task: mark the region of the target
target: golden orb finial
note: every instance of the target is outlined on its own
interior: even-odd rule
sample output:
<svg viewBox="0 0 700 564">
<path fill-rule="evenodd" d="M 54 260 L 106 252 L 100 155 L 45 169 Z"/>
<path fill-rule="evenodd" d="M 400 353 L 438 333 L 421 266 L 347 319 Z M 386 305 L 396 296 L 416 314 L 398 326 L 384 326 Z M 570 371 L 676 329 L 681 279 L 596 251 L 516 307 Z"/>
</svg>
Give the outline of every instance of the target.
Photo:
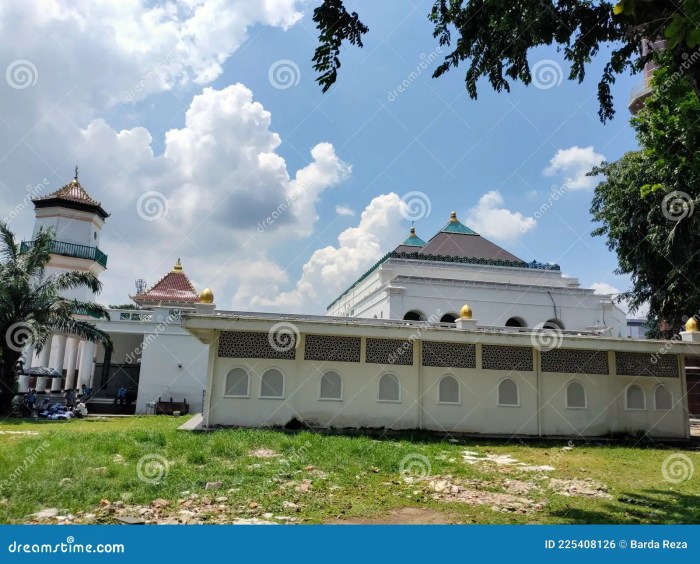
<svg viewBox="0 0 700 564">
<path fill-rule="evenodd" d="M 698 330 L 698 322 L 696 318 L 695 317 L 691 317 L 686 321 L 685 326 L 685 330 L 689 332 L 697 332 Z"/>
<path fill-rule="evenodd" d="M 415 231 L 415 227 L 412 226 L 410 229 L 410 235 L 411 237 L 415 237 L 416 236 Z"/>
<path fill-rule="evenodd" d="M 472 319 L 473 312 L 472 311 L 471 307 L 467 304 L 465 304 L 460 310 L 460 318 L 463 319 Z"/>
<path fill-rule="evenodd" d="M 200 297 L 200 303 L 211 304 L 214 302 L 214 297 L 213 292 L 208 288 L 206 288 L 201 292 Z"/>
<path fill-rule="evenodd" d="M 180 258 L 178 258 L 173 268 L 173 272 L 181 272 L 183 269 Z"/>
<path fill-rule="evenodd" d="M 458 222 L 457 215 L 455 211 L 452 211 L 450 215 L 450 222 Z"/>
</svg>

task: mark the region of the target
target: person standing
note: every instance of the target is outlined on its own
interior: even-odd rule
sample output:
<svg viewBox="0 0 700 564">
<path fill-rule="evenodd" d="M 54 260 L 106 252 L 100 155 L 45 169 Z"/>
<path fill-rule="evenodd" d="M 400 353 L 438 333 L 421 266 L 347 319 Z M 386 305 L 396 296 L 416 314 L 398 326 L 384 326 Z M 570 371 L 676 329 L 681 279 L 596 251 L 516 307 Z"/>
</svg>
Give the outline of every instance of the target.
<svg viewBox="0 0 700 564">
<path fill-rule="evenodd" d="M 67 408 L 72 409 L 75 405 L 75 401 L 76 397 L 75 390 L 72 389 L 68 389 L 65 394 L 65 404 Z"/>
</svg>

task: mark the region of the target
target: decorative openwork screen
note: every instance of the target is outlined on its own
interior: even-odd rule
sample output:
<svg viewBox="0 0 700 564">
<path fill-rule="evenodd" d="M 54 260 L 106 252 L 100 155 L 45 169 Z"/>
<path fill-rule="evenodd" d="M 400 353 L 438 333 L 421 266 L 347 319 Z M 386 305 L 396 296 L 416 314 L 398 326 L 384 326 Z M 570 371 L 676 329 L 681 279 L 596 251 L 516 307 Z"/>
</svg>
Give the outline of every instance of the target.
<svg viewBox="0 0 700 564">
<path fill-rule="evenodd" d="M 482 369 L 500 370 L 533 371 L 533 349 L 529 347 L 512 346 L 483 345 L 482 350 Z"/>
<path fill-rule="evenodd" d="M 353 362 L 360 362 L 361 337 L 348 337 L 317 335 L 306 335 L 304 351 L 304 359 L 309 360 L 330 361 Z"/>
<path fill-rule="evenodd" d="M 413 342 L 409 340 L 389 339 L 380 339 L 368 338 L 366 342 L 366 362 L 376 364 L 413 365 Z"/>
<path fill-rule="evenodd" d="M 471 344 L 434 342 L 428 341 L 424 341 L 422 351 L 422 363 L 424 366 L 443 367 L 475 368 L 476 364 L 475 345 Z"/>
<path fill-rule="evenodd" d="M 297 340 L 296 335 L 290 334 L 289 339 L 284 346 L 273 347 L 274 340 L 271 341 L 269 333 L 265 332 L 225 331 L 220 334 L 218 349 L 218 356 L 232 358 L 255 358 L 289 360 L 295 360 Z"/>
<path fill-rule="evenodd" d="M 541 367 L 543 372 L 553 372 L 575 374 L 598 374 L 605 375 L 609 374 L 608 359 L 608 352 L 603 350 L 587 350 L 565 349 L 559 348 L 541 352 Z"/>
<path fill-rule="evenodd" d="M 677 355 L 665 354 L 621 352 L 616 352 L 616 370 L 618 375 L 637 376 L 666 377 L 679 377 Z"/>
</svg>

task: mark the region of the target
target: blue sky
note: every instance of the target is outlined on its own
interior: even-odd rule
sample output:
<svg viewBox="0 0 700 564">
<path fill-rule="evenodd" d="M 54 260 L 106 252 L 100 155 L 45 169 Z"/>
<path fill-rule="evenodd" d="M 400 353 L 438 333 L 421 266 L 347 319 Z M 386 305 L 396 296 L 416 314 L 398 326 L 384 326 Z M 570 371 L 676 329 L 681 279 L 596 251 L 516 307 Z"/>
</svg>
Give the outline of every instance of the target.
<svg viewBox="0 0 700 564">
<path fill-rule="evenodd" d="M 569 66 L 553 47 L 531 51 L 530 67 L 541 61 L 555 72 L 551 88 L 514 84 L 510 93 L 495 93 L 485 81 L 479 84 L 479 100 L 469 100 L 464 88 L 465 66 L 432 80 L 431 73 L 446 51 L 438 52 L 427 15 L 432 2 L 350 2 L 370 29 L 363 49 L 346 48 L 338 81 L 327 94 L 322 94 L 310 62 L 317 39 L 311 16 L 313 4 L 295 4 L 301 19 L 284 27 L 252 20 L 239 44 L 222 49 L 221 70 L 207 79 L 174 80 L 130 103 L 99 102 L 88 112 L 66 112 L 65 121 L 84 132 L 89 121 L 104 120 L 116 140 L 117 152 L 125 142 L 116 132 L 148 132 L 155 160 L 166 151 L 166 131 L 186 128 L 186 112 L 204 86 L 219 91 L 241 82 L 271 116 L 269 129 L 281 138 L 275 153 L 284 160 L 290 177 L 311 162 L 310 149 L 321 142 L 331 143 L 337 157 L 353 169 L 319 193 L 303 234 L 279 224 L 259 246 L 252 228 L 237 231 L 237 214 L 207 238 L 225 241 L 231 228 L 231 249 L 245 246 L 250 252 L 232 272 L 208 273 L 207 263 L 220 261 L 217 254 L 207 257 L 205 240 L 191 247 L 175 241 L 154 222 L 137 225 L 116 208 L 103 233 L 104 245 L 113 245 L 116 263 L 105 276 L 106 301 L 123 300 L 139 270 L 123 267 L 128 245 L 132 254 L 143 241 L 159 240 L 159 251 L 144 275 L 150 284 L 167 271 L 174 255 L 180 252 L 195 284 L 217 286 L 231 306 L 259 309 L 299 309 L 319 311 L 335 297 L 338 287 L 349 285 L 381 253 L 392 249 L 408 231 L 411 221 L 401 218 L 398 231 L 388 227 L 379 247 L 368 248 L 367 256 L 322 289 L 294 300 L 274 302 L 273 295 L 293 290 L 314 252 L 327 246 L 338 247 L 338 235 L 359 225 L 361 212 L 377 197 L 391 193 L 401 196 L 417 190 L 429 198 L 430 214 L 415 221 L 418 234 L 426 240 L 444 225 L 454 209 L 461 219 L 523 259 L 560 263 L 563 273 L 578 277 L 584 285 L 601 284 L 624 290 L 630 282 L 613 274 L 617 262 L 600 238 L 590 237 L 592 187 L 569 190 L 524 233 L 516 227 L 547 203 L 551 188 L 563 185 L 575 172 L 560 167 L 547 176 L 543 173 L 559 150 L 563 161 L 578 163 L 573 146 L 613 160 L 636 147 L 626 107 L 630 91 L 640 77 L 621 76 L 613 88 L 617 118 L 604 126 L 598 120 L 595 94 L 606 51 L 589 67 L 584 84 L 573 83 L 556 72 L 568 73 Z M 114 182 L 105 182 L 88 149 L 70 147 L 71 157 L 83 158 L 81 179 L 88 190 L 107 205 L 121 188 Z M 268 298 L 257 299 L 236 280 L 242 270 L 259 264 L 274 265 L 270 285 L 252 284 Z M 150 161 L 127 170 L 122 166 L 119 183 L 137 184 L 154 171 Z M 66 183 L 74 163 L 70 159 L 47 160 L 54 183 Z M 268 73 L 279 60 L 292 69 L 292 86 L 276 88 Z M 174 210 L 188 189 L 185 183 L 172 195 L 150 178 L 139 190 L 155 187 L 165 194 Z M 225 198 L 226 181 L 202 198 Z M 109 65 L 109 58 L 82 63 L 82 72 L 89 73 L 93 65 Z M 139 72 L 164 56 L 161 44 Z M 408 78 L 424 61 L 432 61 L 416 78 Z M 31 47 L 5 55 L 31 57 Z M 494 190 L 501 196 L 481 201 L 484 195 Z M 337 213 L 338 205 L 353 211 L 355 215 Z M 395 89 L 406 79 L 410 83 L 400 94 Z M 35 62 L 41 80 L 43 70 L 37 53 Z M 118 162 L 137 162 L 125 149 L 124 160 Z M 27 230 L 29 217 L 17 223 Z M 70 56 L 59 51 L 53 55 L 59 59 Z"/>
</svg>

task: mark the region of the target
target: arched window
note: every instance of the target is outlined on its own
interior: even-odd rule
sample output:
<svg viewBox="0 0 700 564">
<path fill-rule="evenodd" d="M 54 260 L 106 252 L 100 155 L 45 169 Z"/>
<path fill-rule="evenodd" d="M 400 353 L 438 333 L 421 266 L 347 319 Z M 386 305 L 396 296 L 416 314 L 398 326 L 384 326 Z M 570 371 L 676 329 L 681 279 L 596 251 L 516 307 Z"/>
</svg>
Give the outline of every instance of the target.
<svg viewBox="0 0 700 564">
<path fill-rule="evenodd" d="M 260 398 L 271 398 L 278 399 L 284 397 L 284 378 L 282 373 L 276 369 L 269 369 L 263 374 L 261 383 Z"/>
<path fill-rule="evenodd" d="M 658 385 L 655 390 L 655 409 L 658 410 L 668 411 L 672 410 L 673 406 L 673 399 L 671 391 L 667 387 L 663 385 Z"/>
<path fill-rule="evenodd" d="M 527 326 L 524 320 L 520 317 L 511 317 L 506 321 L 505 326 L 508 327 L 525 327 Z"/>
<path fill-rule="evenodd" d="M 517 384 L 511 378 L 506 378 L 499 383 L 498 390 L 498 405 L 503 406 L 519 406 L 519 393 Z"/>
<path fill-rule="evenodd" d="M 232 397 L 249 397 L 249 376 L 245 369 L 241 368 L 234 368 L 227 373 L 225 383 L 225 396 Z"/>
<path fill-rule="evenodd" d="M 440 381 L 438 399 L 439 403 L 447 403 L 456 404 L 460 403 L 459 383 L 452 375 L 445 375 Z"/>
<path fill-rule="evenodd" d="M 329 371 L 322 375 L 321 379 L 320 394 L 320 400 L 342 400 L 342 381 L 340 375 L 334 371 Z"/>
<path fill-rule="evenodd" d="M 645 396 L 644 392 L 640 386 L 635 384 L 628 385 L 626 392 L 626 409 L 631 410 L 642 410 L 646 409 Z"/>
<path fill-rule="evenodd" d="M 563 330 L 565 329 L 564 325 L 561 320 L 557 319 L 550 319 L 548 320 L 542 324 L 542 328 L 547 329 L 558 329 Z"/>
<path fill-rule="evenodd" d="M 405 320 L 416 321 L 424 321 L 427 319 L 425 315 L 421 312 L 417 310 L 411 310 L 405 314 L 403 319 Z"/>
<path fill-rule="evenodd" d="M 378 393 L 378 400 L 386 402 L 400 402 L 400 388 L 398 378 L 392 374 L 384 374 L 379 378 Z"/>
<path fill-rule="evenodd" d="M 452 313 L 446 313 L 441 317 L 440 322 L 443 323 L 454 323 L 457 317 L 457 315 Z"/>
<path fill-rule="evenodd" d="M 566 404 L 567 408 L 587 408 L 587 403 L 586 392 L 581 382 L 573 381 L 568 384 L 566 391 Z"/>
</svg>

